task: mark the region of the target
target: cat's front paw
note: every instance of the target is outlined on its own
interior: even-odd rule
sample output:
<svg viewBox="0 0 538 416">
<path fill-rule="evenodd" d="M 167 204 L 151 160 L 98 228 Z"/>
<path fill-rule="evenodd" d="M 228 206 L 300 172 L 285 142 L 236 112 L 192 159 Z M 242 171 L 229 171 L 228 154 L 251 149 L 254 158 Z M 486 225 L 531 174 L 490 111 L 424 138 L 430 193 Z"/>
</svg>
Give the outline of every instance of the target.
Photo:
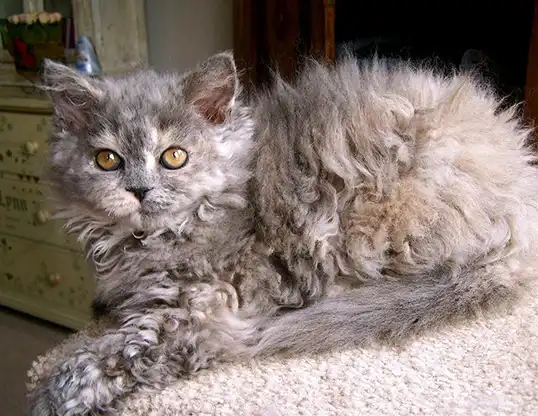
<svg viewBox="0 0 538 416">
<path fill-rule="evenodd" d="M 115 400 L 122 393 L 123 377 L 109 377 L 95 360 L 84 360 L 80 357 L 64 362 L 55 373 L 44 380 L 29 394 L 30 416 L 77 416 L 112 415 L 117 414 L 113 404 Z"/>
<path fill-rule="evenodd" d="M 28 398 L 29 400 L 30 416 L 54 416 L 59 415 L 55 404 L 53 399 L 48 395 L 46 390 L 43 386 L 39 386 L 30 393 Z"/>
</svg>

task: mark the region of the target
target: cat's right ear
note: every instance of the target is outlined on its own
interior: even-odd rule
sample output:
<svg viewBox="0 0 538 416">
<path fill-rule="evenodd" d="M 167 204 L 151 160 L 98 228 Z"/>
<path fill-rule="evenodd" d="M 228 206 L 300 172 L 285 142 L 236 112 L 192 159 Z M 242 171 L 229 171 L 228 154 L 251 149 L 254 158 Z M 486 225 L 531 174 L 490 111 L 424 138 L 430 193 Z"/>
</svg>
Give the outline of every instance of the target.
<svg viewBox="0 0 538 416">
<path fill-rule="evenodd" d="M 231 52 L 224 52 L 213 55 L 209 58 L 193 71 L 185 76 L 183 88 L 183 93 L 188 103 L 193 105 L 197 113 L 210 123 L 215 124 L 221 124 L 227 121 L 236 98 L 238 96 L 240 87 L 237 69 Z"/>
<path fill-rule="evenodd" d="M 56 121 L 60 126 L 68 131 L 76 132 L 84 128 L 88 121 L 88 119 L 91 115 L 93 106 L 102 95 L 103 91 L 99 87 L 96 81 L 86 76 L 63 64 L 46 59 L 43 64 L 41 72 L 41 83 L 40 87 L 45 91 L 51 100 Z"/>
</svg>

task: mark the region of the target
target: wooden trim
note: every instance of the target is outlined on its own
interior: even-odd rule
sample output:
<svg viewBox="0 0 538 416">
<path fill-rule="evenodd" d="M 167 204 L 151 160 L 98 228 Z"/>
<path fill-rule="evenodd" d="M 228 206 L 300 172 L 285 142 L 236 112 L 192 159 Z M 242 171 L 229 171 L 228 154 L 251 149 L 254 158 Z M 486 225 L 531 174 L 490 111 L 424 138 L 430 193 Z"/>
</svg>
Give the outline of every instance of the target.
<svg viewBox="0 0 538 416">
<path fill-rule="evenodd" d="M 21 96 L 17 97 L 13 96 L 0 96 L 0 112 L 15 113 L 46 115 L 52 115 L 52 107 L 50 102 L 45 96 L 39 97 L 30 97 Z"/>
<path fill-rule="evenodd" d="M 256 5 L 256 0 L 234 0 L 233 7 L 233 29 L 234 57 L 242 76 L 243 85 L 250 86 L 257 83 L 258 79 L 257 62 L 258 57 L 257 52 L 257 41 L 258 39 L 255 27 Z"/>
<path fill-rule="evenodd" d="M 538 0 L 535 0 L 534 5 L 534 10 L 530 43 L 529 48 L 527 68 L 526 81 L 524 96 L 525 100 L 525 114 L 534 124 L 538 124 Z"/>
<path fill-rule="evenodd" d="M 27 299 L 23 296 L 17 297 L 16 295 L 5 293 L 0 293 L 0 305 L 7 307 L 12 309 L 56 324 L 72 330 L 77 331 L 85 327 L 91 319 L 91 312 L 90 308 L 86 313 L 79 311 L 74 312 L 63 310 L 58 310 L 53 307 L 48 308 L 35 302 L 31 298 Z"/>
<path fill-rule="evenodd" d="M 325 58 L 326 62 L 333 62 L 336 58 L 335 48 L 336 50 L 335 29 L 335 19 L 336 11 L 335 7 L 336 0 L 324 0 L 325 20 L 325 43 L 324 41 L 325 49 Z"/>
<path fill-rule="evenodd" d="M 40 115 L 45 115 L 49 116 L 52 115 L 52 109 L 42 108 L 33 108 L 26 106 L 18 106 L 14 105 L 12 106 L 8 105 L 0 104 L 0 112 L 7 113 L 27 114 Z"/>
<path fill-rule="evenodd" d="M 335 0 L 309 0 L 310 20 L 310 26 L 309 30 L 310 36 L 309 54 L 328 63 L 335 61 Z"/>
<path fill-rule="evenodd" d="M 264 34 L 264 43 L 266 54 L 264 65 L 269 65 L 285 78 L 290 78 L 295 74 L 298 64 L 298 54 L 300 50 L 300 44 L 302 40 L 301 25 L 301 5 L 299 1 L 279 0 L 266 0 L 265 2 L 263 26 L 265 27 Z"/>
</svg>

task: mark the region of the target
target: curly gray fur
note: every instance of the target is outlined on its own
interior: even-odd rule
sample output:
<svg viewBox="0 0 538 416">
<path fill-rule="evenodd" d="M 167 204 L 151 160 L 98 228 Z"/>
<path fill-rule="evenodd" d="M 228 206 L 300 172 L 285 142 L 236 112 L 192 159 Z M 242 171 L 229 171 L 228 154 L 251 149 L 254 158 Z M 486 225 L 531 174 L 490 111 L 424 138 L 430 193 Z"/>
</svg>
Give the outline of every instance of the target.
<svg viewBox="0 0 538 416">
<path fill-rule="evenodd" d="M 536 275 L 538 223 L 538 173 L 526 143 L 531 132 L 520 124 L 514 108 L 504 109 L 488 88 L 463 75 L 444 76 L 405 64 L 391 66 L 379 60 L 361 65 L 349 58 L 332 67 L 312 62 L 293 85 L 277 78 L 274 86 L 250 103 L 243 102 L 232 55 L 223 52 L 183 76 L 143 71 L 116 78 L 88 79 L 62 65 L 47 62 L 43 83 L 53 102 L 55 129 L 50 142 L 52 178 L 58 189 L 58 214 L 86 246 L 99 284 L 94 310 L 116 318 L 118 325 L 97 338 L 87 337 L 70 359 L 62 363 L 29 397 L 33 416 L 113 414 L 121 407 L 121 398 L 141 388 L 159 388 L 218 361 L 279 353 L 311 353 L 380 341 L 399 342 L 433 327 L 510 306 Z M 174 144 L 189 152 L 189 162 L 178 171 L 166 171 L 157 163 L 161 151 Z M 124 160 L 123 169 L 105 173 L 96 167 L 93 154 L 100 148 L 114 149 Z M 135 185 L 151 189 L 142 203 L 127 190 Z"/>
</svg>

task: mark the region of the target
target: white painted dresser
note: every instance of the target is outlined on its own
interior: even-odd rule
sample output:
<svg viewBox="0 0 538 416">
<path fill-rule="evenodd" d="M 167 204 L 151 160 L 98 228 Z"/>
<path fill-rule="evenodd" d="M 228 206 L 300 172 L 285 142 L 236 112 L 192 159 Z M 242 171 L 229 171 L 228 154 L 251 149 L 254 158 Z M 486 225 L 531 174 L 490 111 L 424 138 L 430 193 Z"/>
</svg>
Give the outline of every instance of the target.
<svg viewBox="0 0 538 416">
<path fill-rule="evenodd" d="M 16 74 L 12 61 L 7 51 L 1 50 L 0 75 L 0 304 L 70 328 L 77 329 L 83 326 L 90 316 L 90 306 L 94 288 L 94 282 L 89 268 L 77 242 L 63 233 L 60 224 L 52 219 L 46 200 L 50 187 L 42 177 L 47 161 L 47 140 L 50 123 L 51 109 L 46 99 L 23 78 Z M 147 64 L 147 43 L 143 0 L 64 0 L 59 2 L 43 0 L 6 1 L 14 10 L 20 2 L 20 11 L 44 10 L 56 3 L 63 3 L 64 8 L 70 6 L 77 36 L 88 35 L 93 41 L 105 74 L 119 73 Z M 68 51 L 68 57 L 73 55 L 72 51 Z"/>
</svg>

